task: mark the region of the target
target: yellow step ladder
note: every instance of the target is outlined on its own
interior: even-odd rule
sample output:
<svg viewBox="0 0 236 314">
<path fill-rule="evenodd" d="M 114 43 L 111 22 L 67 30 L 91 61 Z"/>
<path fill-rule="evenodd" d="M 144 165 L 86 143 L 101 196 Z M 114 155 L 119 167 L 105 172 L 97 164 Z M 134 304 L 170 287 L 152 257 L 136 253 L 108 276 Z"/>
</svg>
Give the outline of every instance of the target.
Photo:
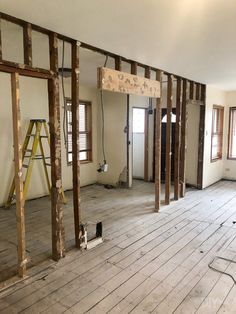
<svg viewBox="0 0 236 314">
<path fill-rule="evenodd" d="M 23 181 L 24 181 L 23 196 L 25 201 L 26 198 L 32 173 L 34 161 L 37 160 L 42 160 L 49 196 L 51 193 L 51 186 L 47 168 L 49 166 L 51 166 L 50 161 L 50 157 L 45 157 L 45 155 L 42 141 L 45 137 L 50 147 L 50 137 L 48 127 L 45 119 L 31 119 L 28 128 L 22 149 L 22 160 L 23 164 L 22 167 L 26 169 L 26 172 Z M 9 194 L 6 204 L 6 207 L 10 207 L 15 198 L 15 182 L 14 177 L 13 179 Z M 66 200 L 63 189 L 60 191 L 63 202 L 66 203 Z M 30 139 L 33 138 L 32 146 L 29 150 Z M 44 129 L 45 135 L 41 135 L 42 128 Z M 38 145 L 41 153 L 37 155 Z"/>
</svg>

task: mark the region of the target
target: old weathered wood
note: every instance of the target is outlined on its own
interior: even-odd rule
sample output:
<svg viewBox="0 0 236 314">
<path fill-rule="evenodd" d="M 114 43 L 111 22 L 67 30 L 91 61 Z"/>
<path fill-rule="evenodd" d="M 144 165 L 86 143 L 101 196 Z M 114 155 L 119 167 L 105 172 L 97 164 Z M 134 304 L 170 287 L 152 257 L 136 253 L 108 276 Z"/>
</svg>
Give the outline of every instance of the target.
<svg viewBox="0 0 236 314">
<path fill-rule="evenodd" d="M 171 178 L 171 153 L 172 155 L 171 148 L 171 141 L 172 127 L 171 123 L 172 109 L 172 86 L 173 84 L 171 75 L 169 75 L 167 81 L 167 113 L 166 134 L 166 146 L 165 167 L 165 203 L 167 206 L 170 202 L 170 198 Z"/>
<path fill-rule="evenodd" d="M 137 62 L 131 62 L 131 74 L 136 75 L 137 75 Z"/>
<path fill-rule="evenodd" d="M 194 100 L 194 82 L 192 81 L 190 81 L 189 95 L 189 99 L 192 100 Z"/>
<path fill-rule="evenodd" d="M 5 61 L 0 61 L 0 70 L 1 72 L 12 73 L 16 72 L 24 76 L 32 77 L 44 79 L 49 79 L 55 77 L 55 73 L 53 71 L 37 68 L 32 67 L 22 64 L 6 61 L 4 60 Z"/>
<path fill-rule="evenodd" d="M 144 172 L 144 181 L 148 181 L 148 161 L 149 151 L 148 147 L 149 129 L 149 120 L 148 109 L 145 109 L 145 122 L 144 139 Z"/>
<path fill-rule="evenodd" d="M 186 179 L 186 175 L 185 171 L 186 167 L 185 163 L 186 165 L 185 159 L 186 161 L 186 123 L 187 119 L 186 114 L 187 114 L 186 107 L 187 83 L 187 82 L 184 78 L 183 83 L 182 101 L 182 105 L 181 124 L 181 138 L 180 165 L 180 185 L 181 189 L 180 192 L 180 196 L 183 197 L 185 196 Z"/>
<path fill-rule="evenodd" d="M 196 83 L 196 99 L 194 100 L 200 100 L 200 84 L 198 83 Z"/>
<path fill-rule="evenodd" d="M 135 94 L 135 95 L 151 97 L 156 98 L 160 97 L 160 82 L 152 80 L 134 75 L 128 73 L 122 72 L 107 68 L 98 68 L 98 89 L 105 90 L 117 92 L 129 94 Z"/>
<path fill-rule="evenodd" d="M 2 59 L 2 34 L 1 29 L 2 31 L 1 22 L 1 12 L 0 14 L 0 62 Z"/>
<path fill-rule="evenodd" d="M 181 132 L 181 119 L 182 105 L 181 98 L 182 86 L 182 82 L 180 78 L 177 78 L 176 100 L 176 114 L 175 135 L 175 146 L 174 173 L 174 199 L 178 201 L 180 194 L 180 152 Z"/>
<path fill-rule="evenodd" d="M 61 172 L 61 147 L 60 124 L 60 113 L 59 90 L 59 78 L 58 76 L 48 81 L 49 101 L 49 118 L 50 144 L 51 166 L 51 204 L 52 226 L 52 256 L 54 260 L 58 260 L 65 255 L 65 236 L 63 222 L 63 212 L 61 194 L 62 187 Z M 52 33 L 49 38 L 50 52 L 50 67 L 56 74 L 58 71 L 58 41 L 56 33 Z"/>
<path fill-rule="evenodd" d="M 30 66 L 32 66 L 32 28 L 30 23 L 26 23 L 23 28 L 24 47 L 24 63 Z"/>
<path fill-rule="evenodd" d="M 25 231 L 25 222 L 24 203 L 23 192 L 22 159 L 22 136 L 21 131 L 20 108 L 19 85 L 19 73 L 12 73 L 11 76 L 12 103 L 13 130 L 14 150 L 14 156 L 15 178 L 16 202 L 16 209 L 17 231 L 17 237 L 18 265 L 18 273 L 20 277 L 25 276 L 26 272 L 26 265 L 27 261 L 26 256 Z"/>
<path fill-rule="evenodd" d="M 160 209 L 161 201 L 161 94 L 160 97 L 156 99 L 156 107 L 155 128 L 155 155 L 154 159 L 155 165 L 155 210 L 157 213 Z M 162 76 L 162 72 L 160 71 L 156 71 L 156 79 L 161 85 Z"/>
<path fill-rule="evenodd" d="M 72 152 L 73 160 L 72 158 L 73 168 L 73 194 L 74 216 L 75 238 L 76 247 L 80 249 L 80 229 L 81 219 L 80 196 L 80 170 L 79 147 L 79 43 L 75 41 L 72 45 L 72 82 L 71 86 L 72 104 Z"/>
<path fill-rule="evenodd" d="M 145 78 L 146 78 L 150 79 L 151 75 L 151 69 L 148 65 L 146 68 L 145 66 Z"/>
<path fill-rule="evenodd" d="M 200 189 L 204 188 L 203 187 L 203 166 L 204 148 L 204 144 L 205 124 L 205 100 L 206 102 L 205 95 L 206 97 L 205 92 L 206 86 L 202 84 L 201 85 L 201 98 L 202 104 L 200 107 L 200 113 L 199 130 L 199 134 L 198 153 L 198 159 L 197 178 L 197 187 Z"/>
<path fill-rule="evenodd" d="M 115 70 L 120 71 L 121 71 L 122 67 L 122 61 L 121 57 L 117 56 L 115 59 Z"/>
</svg>

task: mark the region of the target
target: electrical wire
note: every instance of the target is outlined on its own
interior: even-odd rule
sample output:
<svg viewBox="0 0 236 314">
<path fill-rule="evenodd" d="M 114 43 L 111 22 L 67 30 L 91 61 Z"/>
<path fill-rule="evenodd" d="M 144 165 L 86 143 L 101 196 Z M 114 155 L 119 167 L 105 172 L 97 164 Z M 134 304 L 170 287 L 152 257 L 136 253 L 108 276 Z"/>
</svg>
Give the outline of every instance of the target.
<svg viewBox="0 0 236 314">
<path fill-rule="evenodd" d="M 234 284 L 236 284 L 236 279 L 230 274 L 224 271 L 218 269 L 213 266 L 212 265 L 215 260 L 219 259 L 230 262 L 231 263 L 235 263 L 236 265 L 236 261 L 222 257 L 218 256 L 217 256 L 215 257 L 214 257 L 212 261 L 208 264 L 208 267 L 214 271 L 228 276 L 233 280 Z"/>
<path fill-rule="evenodd" d="M 64 68 L 65 50 L 65 42 L 63 39 L 62 54 L 62 58 L 61 62 L 62 62 L 61 70 L 61 74 L 62 90 L 64 106 L 63 119 L 63 127 L 64 143 L 66 149 L 67 147 L 67 136 L 66 119 L 66 106 L 67 106 L 65 94 L 64 77 Z"/>
</svg>

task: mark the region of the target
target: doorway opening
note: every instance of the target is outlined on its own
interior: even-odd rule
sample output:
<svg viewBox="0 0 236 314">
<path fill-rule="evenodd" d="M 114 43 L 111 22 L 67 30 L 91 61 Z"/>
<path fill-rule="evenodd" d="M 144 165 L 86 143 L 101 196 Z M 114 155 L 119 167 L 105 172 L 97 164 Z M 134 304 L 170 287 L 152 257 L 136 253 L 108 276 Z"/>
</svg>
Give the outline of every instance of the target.
<svg viewBox="0 0 236 314">
<path fill-rule="evenodd" d="M 134 107 L 133 110 L 133 124 L 132 122 L 133 127 L 132 131 L 133 149 L 133 179 L 140 179 L 148 182 L 148 112 L 147 108 L 140 108 Z"/>
</svg>

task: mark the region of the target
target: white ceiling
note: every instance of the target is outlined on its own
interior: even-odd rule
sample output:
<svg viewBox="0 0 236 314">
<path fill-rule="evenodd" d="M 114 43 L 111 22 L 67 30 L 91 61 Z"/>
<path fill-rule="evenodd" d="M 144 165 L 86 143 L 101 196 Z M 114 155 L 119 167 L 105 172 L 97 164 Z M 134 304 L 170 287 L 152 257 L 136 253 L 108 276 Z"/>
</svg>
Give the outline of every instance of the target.
<svg viewBox="0 0 236 314">
<path fill-rule="evenodd" d="M 33 0 L 0 0 L 0 10 L 11 15 L 18 17 L 90 44 L 155 67 L 205 83 L 211 84 L 226 90 L 236 90 L 236 0 L 230 0 L 93 0 Z"/>
</svg>

